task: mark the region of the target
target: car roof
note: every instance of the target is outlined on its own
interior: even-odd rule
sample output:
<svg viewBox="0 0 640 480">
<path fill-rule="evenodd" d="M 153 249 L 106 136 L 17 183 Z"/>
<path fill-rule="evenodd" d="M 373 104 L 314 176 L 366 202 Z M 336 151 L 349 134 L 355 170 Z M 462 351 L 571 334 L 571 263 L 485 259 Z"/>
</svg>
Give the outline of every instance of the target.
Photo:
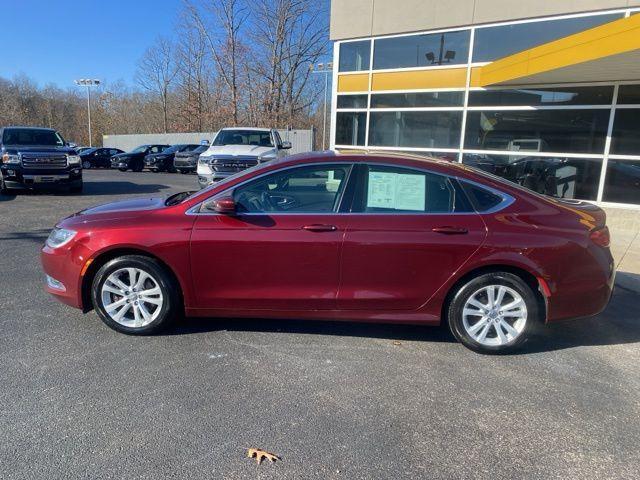
<svg viewBox="0 0 640 480">
<path fill-rule="evenodd" d="M 226 127 L 219 130 L 222 131 L 237 130 L 252 131 L 256 131 L 269 132 L 273 129 L 268 128 L 252 127 Z"/>
<path fill-rule="evenodd" d="M 51 131 L 56 131 L 55 129 L 51 128 L 44 127 L 24 126 L 7 126 L 0 128 L 0 130 L 13 129 L 27 129 L 32 130 Z"/>
</svg>

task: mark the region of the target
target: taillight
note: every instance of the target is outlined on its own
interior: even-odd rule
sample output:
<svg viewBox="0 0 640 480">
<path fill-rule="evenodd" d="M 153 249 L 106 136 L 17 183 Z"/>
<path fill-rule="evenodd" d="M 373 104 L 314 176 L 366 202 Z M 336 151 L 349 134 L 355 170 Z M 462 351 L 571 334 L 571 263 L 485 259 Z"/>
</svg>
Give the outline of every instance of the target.
<svg viewBox="0 0 640 480">
<path fill-rule="evenodd" d="M 607 226 L 594 230 L 590 232 L 590 238 L 592 242 L 599 246 L 604 247 L 609 247 L 610 243 L 610 234 Z"/>
</svg>

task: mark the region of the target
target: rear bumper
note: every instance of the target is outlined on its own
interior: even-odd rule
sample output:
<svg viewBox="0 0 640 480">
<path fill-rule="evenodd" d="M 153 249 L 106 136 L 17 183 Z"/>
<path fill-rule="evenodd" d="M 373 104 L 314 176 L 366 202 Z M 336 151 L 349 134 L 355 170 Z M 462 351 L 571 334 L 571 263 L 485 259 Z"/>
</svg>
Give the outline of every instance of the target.
<svg viewBox="0 0 640 480">
<path fill-rule="evenodd" d="M 552 289 L 551 295 L 548 299 L 548 321 L 552 322 L 560 320 L 589 317 L 601 313 L 608 305 L 614 289 L 616 272 L 614 261 L 609 249 L 602 249 L 598 247 L 592 247 L 590 251 L 593 255 L 590 260 L 574 268 L 574 272 L 568 272 L 566 274 L 576 281 L 565 281 L 558 284 L 558 289 Z"/>
</svg>

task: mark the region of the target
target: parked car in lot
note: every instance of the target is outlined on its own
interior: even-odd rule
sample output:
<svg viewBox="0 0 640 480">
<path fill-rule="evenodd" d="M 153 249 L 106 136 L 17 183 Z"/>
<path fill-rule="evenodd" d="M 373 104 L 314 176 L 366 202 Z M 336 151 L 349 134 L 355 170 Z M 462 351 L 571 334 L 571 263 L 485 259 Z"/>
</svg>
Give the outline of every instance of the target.
<svg viewBox="0 0 640 480">
<path fill-rule="evenodd" d="M 129 152 L 118 154 L 112 157 L 111 162 L 112 168 L 116 168 L 123 172 L 129 170 L 129 169 L 136 172 L 141 172 L 144 168 L 144 158 L 148 155 L 162 152 L 171 146 L 167 145 L 142 145 Z"/>
<path fill-rule="evenodd" d="M 13 189 L 58 188 L 62 187 L 74 192 L 81 192 L 83 186 L 80 159 L 73 148 L 69 147 L 60 134 L 53 129 L 29 127 L 5 127 L 0 129 L 0 193 L 8 193 Z"/>
<path fill-rule="evenodd" d="M 155 172 L 163 171 L 175 173 L 176 171 L 174 167 L 174 159 L 177 152 L 190 152 L 200 147 L 200 144 L 178 144 L 170 147 L 159 153 L 153 153 L 146 156 L 144 160 L 145 167 Z"/>
<path fill-rule="evenodd" d="M 207 145 L 199 145 L 196 149 L 189 151 L 180 152 L 176 152 L 174 159 L 174 168 L 181 173 L 184 174 L 196 171 L 197 163 L 201 153 L 205 152 L 209 147 L 208 143 Z"/>
<path fill-rule="evenodd" d="M 88 148 L 79 153 L 81 160 L 82 167 L 85 169 L 98 168 L 111 168 L 111 157 L 125 152 L 116 148 Z"/>
<path fill-rule="evenodd" d="M 212 183 L 245 169 L 267 161 L 286 156 L 286 150 L 291 148 L 291 142 L 283 142 L 277 130 L 256 128 L 240 127 L 236 128 L 224 128 L 219 131 L 208 149 L 200 155 L 197 166 L 198 179 L 201 189 Z"/>
<path fill-rule="evenodd" d="M 41 256 L 47 279 L 46 290 L 67 304 L 87 311 L 93 308 L 109 327 L 128 334 L 149 334 L 161 330 L 183 312 L 190 316 L 244 317 L 350 320 L 435 325 L 446 322 L 457 339 L 473 350 L 490 353 L 511 351 L 528 338 L 537 324 L 597 314 L 605 308 L 611 296 L 615 273 L 604 212 L 593 204 L 549 198 L 462 164 L 404 156 L 323 153 L 292 156 L 241 172 L 196 193 L 184 192 L 162 199 L 139 198 L 90 208 L 61 221 L 50 234 Z"/>
</svg>

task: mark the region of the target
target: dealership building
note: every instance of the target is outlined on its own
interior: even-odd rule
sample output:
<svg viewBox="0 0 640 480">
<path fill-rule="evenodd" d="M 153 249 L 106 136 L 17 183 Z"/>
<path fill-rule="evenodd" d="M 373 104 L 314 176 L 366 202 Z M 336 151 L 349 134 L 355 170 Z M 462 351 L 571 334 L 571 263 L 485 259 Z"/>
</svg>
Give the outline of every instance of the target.
<svg viewBox="0 0 640 480">
<path fill-rule="evenodd" d="M 544 194 L 593 201 L 605 206 L 637 210 L 640 205 L 640 0 L 331 0 L 331 38 L 334 42 L 331 148 L 406 151 L 458 161 L 484 169 Z"/>
</svg>

